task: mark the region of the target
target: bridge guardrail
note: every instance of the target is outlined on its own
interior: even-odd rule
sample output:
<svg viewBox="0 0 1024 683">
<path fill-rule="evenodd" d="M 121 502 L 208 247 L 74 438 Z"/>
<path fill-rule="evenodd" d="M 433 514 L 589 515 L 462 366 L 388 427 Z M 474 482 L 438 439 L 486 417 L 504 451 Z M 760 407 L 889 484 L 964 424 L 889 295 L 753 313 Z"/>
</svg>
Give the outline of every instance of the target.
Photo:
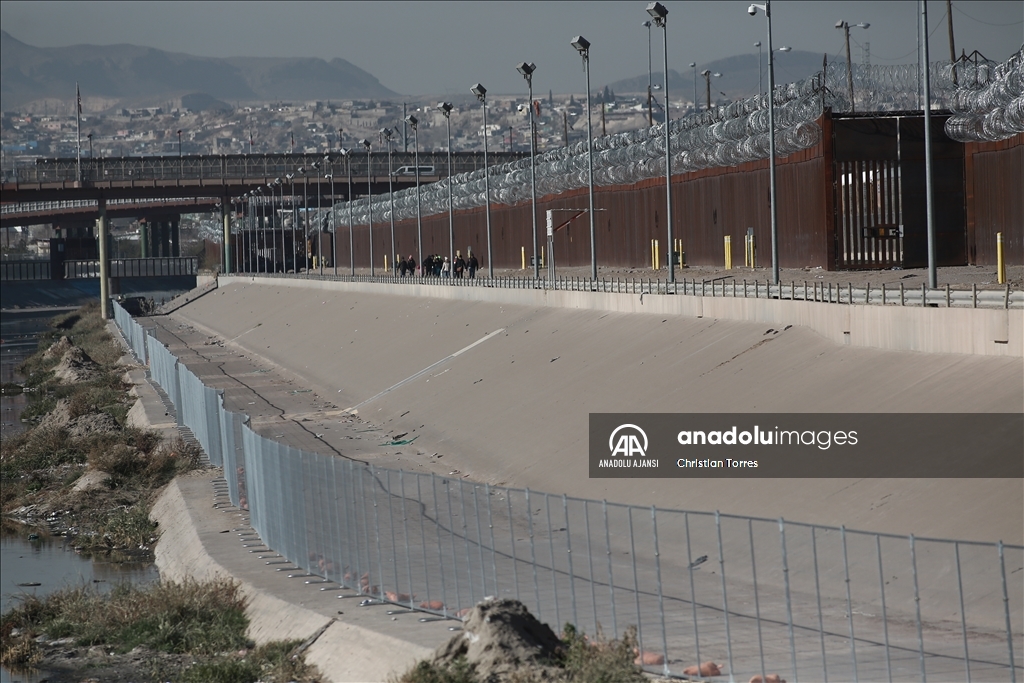
<svg viewBox="0 0 1024 683">
<path fill-rule="evenodd" d="M 109 277 L 148 277 L 196 275 L 198 271 L 198 257 L 150 257 L 143 258 L 109 259 Z M 64 262 L 66 279 L 97 278 L 100 273 L 100 262 L 97 258 L 88 260 L 69 260 Z"/>
<path fill-rule="evenodd" d="M 313 163 L 322 163 L 326 155 L 329 159 L 325 169 L 332 169 L 336 180 L 347 174 L 346 157 L 337 152 L 312 154 L 196 155 L 81 159 L 81 179 L 86 182 L 169 180 L 178 179 L 192 181 L 251 178 L 284 178 L 291 172 L 301 180 L 298 168 L 313 169 Z M 38 159 L 35 165 L 18 167 L 14 176 L 17 183 L 42 183 L 75 182 L 79 180 L 79 164 L 76 158 Z M 388 174 L 388 153 L 371 151 L 369 165 L 366 153 L 353 153 L 348 159 L 353 175 L 358 177 L 379 176 L 386 179 Z M 453 175 L 483 169 L 483 152 L 458 152 L 453 154 Z M 434 166 L 440 176 L 447 176 L 448 162 L 447 152 L 420 151 L 418 163 L 422 166 Z M 490 152 L 488 163 L 489 167 L 529 157 L 529 152 Z M 391 170 L 415 164 L 416 155 L 412 152 L 392 152 Z M 314 170 L 309 179 L 318 178 Z"/>
<path fill-rule="evenodd" d="M 51 264 L 49 260 L 5 260 L 0 260 L 0 281 L 23 281 L 51 279 Z"/>
</svg>

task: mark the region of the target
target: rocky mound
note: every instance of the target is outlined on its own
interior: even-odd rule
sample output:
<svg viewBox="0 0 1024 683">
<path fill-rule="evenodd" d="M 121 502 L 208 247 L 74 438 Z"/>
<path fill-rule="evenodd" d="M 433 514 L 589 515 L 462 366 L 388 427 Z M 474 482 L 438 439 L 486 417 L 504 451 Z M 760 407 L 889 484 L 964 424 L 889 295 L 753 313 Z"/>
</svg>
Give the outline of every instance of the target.
<svg viewBox="0 0 1024 683">
<path fill-rule="evenodd" d="M 51 360 L 56 358 L 60 358 L 69 350 L 74 346 L 67 336 L 62 336 L 58 341 L 53 343 L 43 354 L 43 360 Z"/>
<path fill-rule="evenodd" d="M 79 347 L 72 346 L 63 353 L 60 361 L 53 371 L 55 376 L 65 384 L 71 384 L 91 380 L 98 373 L 98 365 Z M 63 338 L 53 346 L 59 345 L 67 338 Z M 47 353 L 54 348 L 50 348 Z"/>
<path fill-rule="evenodd" d="M 60 399 L 54 409 L 43 416 L 38 425 L 40 429 L 65 429 L 71 437 L 82 437 L 99 432 L 117 432 L 120 428 L 115 419 L 109 413 L 90 413 L 73 418 L 68 399 Z"/>
<path fill-rule="evenodd" d="M 435 652 L 432 662 L 440 666 L 449 666 L 461 657 L 474 666 L 477 675 L 481 681 L 506 680 L 514 672 L 528 666 L 542 680 L 560 680 L 560 670 L 556 663 L 560 657 L 562 644 L 550 627 L 536 619 L 521 602 L 511 599 L 497 599 L 480 602 L 471 611 L 463 625 L 463 630 Z"/>
</svg>

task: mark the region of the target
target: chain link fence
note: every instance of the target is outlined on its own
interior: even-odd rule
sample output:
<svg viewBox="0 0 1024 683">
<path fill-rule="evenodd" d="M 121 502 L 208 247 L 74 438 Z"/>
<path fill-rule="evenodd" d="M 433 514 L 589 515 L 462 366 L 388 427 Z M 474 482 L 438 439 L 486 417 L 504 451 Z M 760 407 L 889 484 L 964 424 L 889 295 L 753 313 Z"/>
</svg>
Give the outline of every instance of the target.
<svg viewBox="0 0 1024 683">
<path fill-rule="evenodd" d="M 172 399 L 182 424 L 193 431 L 214 465 L 223 467 L 233 505 L 246 509 L 263 542 L 312 576 L 359 591 L 369 599 L 424 613 L 424 618 L 461 618 L 472 605 L 488 596 L 518 598 L 542 620 L 558 627 L 569 621 L 588 633 L 614 637 L 635 624 L 639 638 L 638 660 L 651 672 L 675 676 L 699 661 L 716 660 L 732 681 L 775 672 L 790 681 L 1016 680 L 1022 668 L 1024 605 L 1024 546 L 899 536 L 771 519 L 618 504 L 371 466 L 343 458 L 303 451 L 261 436 L 250 428 L 247 416 L 225 410 L 221 392 L 209 388 L 149 332 L 145 337 L 152 377 Z M 124 330 L 136 325 L 115 303 L 116 319 Z"/>
</svg>

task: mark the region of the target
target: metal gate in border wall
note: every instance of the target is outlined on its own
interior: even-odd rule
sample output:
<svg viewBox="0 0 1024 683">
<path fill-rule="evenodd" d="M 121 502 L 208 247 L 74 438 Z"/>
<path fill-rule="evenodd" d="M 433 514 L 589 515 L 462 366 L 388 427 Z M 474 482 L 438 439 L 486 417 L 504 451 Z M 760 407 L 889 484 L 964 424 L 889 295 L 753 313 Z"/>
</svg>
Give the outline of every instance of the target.
<svg viewBox="0 0 1024 683">
<path fill-rule="evenodd" d="M 923 117 L 919 115 L 894 115 L 882 117 L 876 115 L 833 118 L 833 172 L 834 230 L 836 267 L 840 269 L 874 269 L 923 267 L 927 265 L 927 249 Z M 939 266 L 965 265 L 967 261 L 967 237 L 963 145 L 948 138 L 943 127 L 946 116 L 932 116 L 934 215 L 936 234 L 936 261 Z"/>
</svg>

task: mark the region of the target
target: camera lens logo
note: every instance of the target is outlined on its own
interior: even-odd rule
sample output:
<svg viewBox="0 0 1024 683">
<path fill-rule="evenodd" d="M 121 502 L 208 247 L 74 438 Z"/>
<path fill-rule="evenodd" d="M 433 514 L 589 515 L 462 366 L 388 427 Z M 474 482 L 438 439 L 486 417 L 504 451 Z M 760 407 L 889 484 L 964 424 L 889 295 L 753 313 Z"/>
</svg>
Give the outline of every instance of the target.
<svg viewBox="0 0 1024 683">
<path fill-rule="evenodd" d="M 622 424 L 611 433 L 609 440 L 609 448 L 613 457 L 617 455 L 630 457 L 634 456 L 645 457 L 648 446 L 648 439 L 646 433 L 639 426 L 631 424 Z"/>
</svg>

